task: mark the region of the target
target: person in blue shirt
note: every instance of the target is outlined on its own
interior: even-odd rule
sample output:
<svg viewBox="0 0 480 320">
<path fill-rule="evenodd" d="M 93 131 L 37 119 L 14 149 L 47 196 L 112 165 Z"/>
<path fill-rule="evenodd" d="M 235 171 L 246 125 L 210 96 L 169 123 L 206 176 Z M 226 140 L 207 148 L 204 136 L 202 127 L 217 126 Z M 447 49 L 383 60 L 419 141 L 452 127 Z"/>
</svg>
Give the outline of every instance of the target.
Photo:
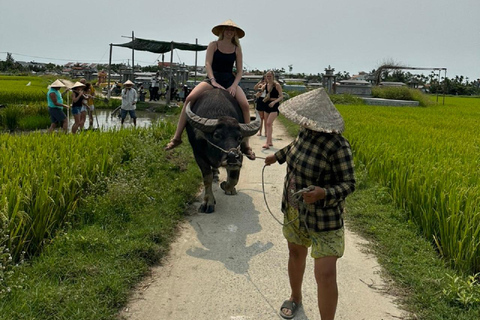
<svg viewBox="0 0 480 320">
<path fill-rule="evenodd" d="M 65 133 L 66 133 L 68 129 L 68 119 L 63 110 L 63 108 L 69 108 L 69 106 L 63 103 L 63 99 L 59 89 L 66 86 L 59 80 L 57 80 L 51 84 L 49 90 L 47 94 L 47 101 L 49 109 L 49 113 L 51 121 L 51 125 L 48 130 L 48 132 L 53 132 L 57 127 L 59 123 Z"/>
</svg>

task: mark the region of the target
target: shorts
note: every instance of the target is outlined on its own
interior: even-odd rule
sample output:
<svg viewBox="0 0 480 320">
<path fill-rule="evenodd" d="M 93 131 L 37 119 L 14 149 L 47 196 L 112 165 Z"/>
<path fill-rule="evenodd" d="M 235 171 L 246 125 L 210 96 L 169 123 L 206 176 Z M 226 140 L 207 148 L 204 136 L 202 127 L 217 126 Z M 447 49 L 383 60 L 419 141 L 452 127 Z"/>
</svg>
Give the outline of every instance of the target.
<svg viewBox="0 0 480 320">
<path fill-rule="evenodd" d="M 136 119 L 136 115 L 135 110 L 127 110 L 121 109 L 121 119 L 125 119 L 127 115 L 128 113 L 132 119 Z"/>
<path fill-rule="evenodd" d="M 77 115 L 81 113 L 82 111 L 82 106 L 75 106 L 73 107 L 72 108 L 72 115 Z"/>
<path fill-rule="evenodd" d="M 260 112 L 264 112 L 266 108 L 266 104 L 263 102 L 263 98 L 261 97 L 256 99 L 256 110 Z"/>
<path fill-rule="evenodd" d="M 270 107 L 269 104 L 270 102 L 266 103 L 265 104 L 265 110 L 263 110 L 267 113 L 271 113 L 276 112 L 280 115 L 279 108 L 280 103 L 276 103 L 273 107 Z"/>
<path fill-rule="evenodd" d="M 291 243 L 307 247 L 311 247 L 311 255 L 314 259 L 330 256 L 334 256 L 339 258 L 343 256 L 345 248 L 345 242 L 344 227 L 337 230 L 318 232 L 307 231 L 307 234 L 299 229 L 299 219 L 296 219 L 295 221 L 287 225 L 283 226 L 283 234 L 287 241 Z M 287 210 L 288 213 L 285 217 L 285 222 L 290 221 L 298 216 L 298 211 L 294 208 L 288 205 Z"/>
<path fill-rule="evenodd" d="M 81 112 L 87 112 L 88 108 L 87 106 L 83 105 L 81 108 Z"/>
<path fill-rule="evenodd" d="M 63 122 L 66 118 L 66 116 L 62 109 L 49 107 L 49 113 L 51 121 L 51 123 L 63 123 Z"/>
</svg>

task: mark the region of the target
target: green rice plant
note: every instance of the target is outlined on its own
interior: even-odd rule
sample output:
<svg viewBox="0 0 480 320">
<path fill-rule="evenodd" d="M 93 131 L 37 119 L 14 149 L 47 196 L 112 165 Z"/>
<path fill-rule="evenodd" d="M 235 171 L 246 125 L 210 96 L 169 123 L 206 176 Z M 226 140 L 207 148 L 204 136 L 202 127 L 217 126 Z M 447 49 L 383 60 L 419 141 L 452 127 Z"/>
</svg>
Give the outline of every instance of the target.
<svg viewBox="0 0 480 320">
<path fill-rule="evenodd" d="M 87 132 L 80 135 L 44 134 L 38 132 L 18 136 L 4 135 L 0 136 L 0 215 L 6 218 L 8 222 L 9 238 L 9 247 L 14 248 L 12 254 L 17 260 L 23 250 L 30 255 L 37 253 L 45 243 L 45 239 L 49 239 L 55 235 L 55 231 L 74 215 L 81 195 L 89 186 L 103 176 L 108 176 L 114 168 L 120 157 L 119 152 L 125 133 L 121 131 L 101 133 Z"/>
<path fill-rule="evenodd" d="M 418 101 L 420 106 L 426 107 L 432 105 L 433 101 L 427 95 L 423 94 L 420 90 L 406 87 L 405 86 L 401 87 L 384 87 L 376 86 L 372 88 L 372 96 L 376 98 L 390 99 L 399 100 L 407 100 Z"/>
<path fill-rule="evenodd" d="M 18 128 L 21 130 L 30 131 L 35 130 L 46 129 L 50 126 L 51 122 L 50 118 L 46 115 L 29 115 L 31 116 L 26 116 L 21 118 L 19 121 Z"/>
<path fill-rule="evenodd" d="M 351 94 L 334 94 L 330 95 L 330 97 L 331 101 L 335 104 L 339 104 L 348 105 L 352 104 L 355 105 L 361 105 L 365 104 L 363 100 L 359 97 Z"/>
<path fill-rule="evenodd" d="M 389 188 L 394 201 L 409 213 L 408 219 L 417 223 L 425 236 L 436 245 L 438 251 L 451 266 L 466 272 L 475 273 L 480 271 L 480 205 L 480 178 L 478 174 L 480 163 L 480 138 L 478 134 L 478 119 L 480 112 L 480 99 L 453 99 L 444 106 L 436 106 L 425 108 L 397 108 L 373 106 L 338 106 L 346 122 L 346 136 L 350 141 L 354 150 L 356 162 L 365 164 L 368 174 Z"/>
<path fill-rule="evenodd" d="M 1 123 L 10 131 L 12 132 L 18 127 L 20 118 L 21 118 L 23 114 L 23 110 L 20 106 L 16 105 L 11 105 L 4 109 L 1 114 L 2 119 Z"/>
</svg>

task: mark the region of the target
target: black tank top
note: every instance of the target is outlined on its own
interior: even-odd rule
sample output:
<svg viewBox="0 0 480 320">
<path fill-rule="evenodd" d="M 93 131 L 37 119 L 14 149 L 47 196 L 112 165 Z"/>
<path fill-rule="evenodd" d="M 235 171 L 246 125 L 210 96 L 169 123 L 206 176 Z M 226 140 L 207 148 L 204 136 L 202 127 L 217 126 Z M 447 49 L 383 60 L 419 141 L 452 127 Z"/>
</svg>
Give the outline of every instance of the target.
<svg viewBox="0 0 480 320">
<path fill-rule="evenodd" d="M 213 72 L 217 72 L 232 73 L 233 69 L 233 66 L 236 60 L 236 47 L 234 52 L 229 54 L 222 53 L 218 48 L 218 44 L 213 56 L 212 67 Z"/>
<path fill-rule="evenodd" d="M 84 98 L 83 94 L 77 101 L 72 103 L 72 106 L 75 107 L 82 107 L 82 103 L 84 99 Z M 73 92 L 75 96 L 76 97 L 80 94 L 75 91 L 73 91 Z"/>
<path fill-rule="evenodd" d="M 279 93 L 277 89 L 276 90 L 276 85 L 277 84 L 273 83 L 273 87 L 270 93 L 270 100 L 274 100 L 279 97 Z M 267 87 L 268 89 L 268 85 L 266 85 L 265 88 L 265 94 L 269 93 L 268 92 Z"/>
</svg>

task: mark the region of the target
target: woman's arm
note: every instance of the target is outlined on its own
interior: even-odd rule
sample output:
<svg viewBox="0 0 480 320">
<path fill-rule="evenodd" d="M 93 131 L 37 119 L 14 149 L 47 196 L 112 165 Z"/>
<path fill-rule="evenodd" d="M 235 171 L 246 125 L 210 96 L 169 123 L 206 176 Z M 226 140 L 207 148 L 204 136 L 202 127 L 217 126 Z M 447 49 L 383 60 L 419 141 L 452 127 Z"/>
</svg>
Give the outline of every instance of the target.
<svg viewBox="0 0 480 320">
<path fill-rule="evenodd" d="M 80 92 L 75 91 L 71 91 L 73 92 L 73 96 L 72 100 L 73 102 L 77 102 L 82 96 L 83 98 L 83 91 L 78 91 Z"/>
<path fill-rule="evenodd" d="M 283 91 L 281 86 L 278 82 L 274 82 L 275 87 L 279 94 L 279 97 L 273 100 L 270 100 L 269 105 L 269 106 L 273 108 L 276 105 L 274 104 L 280 103 L 283 99 Z"/>
<path fill-rule="evenodd" d="M 241 80 L 243 75 L 243 55 L 241 47 L 237 47 L 236 54 L 236 71 L 237 71 L 236 75 L 235 80 L 231 87 L 234 87 L 236 91 L 236 88 Z"/>
</svg>

